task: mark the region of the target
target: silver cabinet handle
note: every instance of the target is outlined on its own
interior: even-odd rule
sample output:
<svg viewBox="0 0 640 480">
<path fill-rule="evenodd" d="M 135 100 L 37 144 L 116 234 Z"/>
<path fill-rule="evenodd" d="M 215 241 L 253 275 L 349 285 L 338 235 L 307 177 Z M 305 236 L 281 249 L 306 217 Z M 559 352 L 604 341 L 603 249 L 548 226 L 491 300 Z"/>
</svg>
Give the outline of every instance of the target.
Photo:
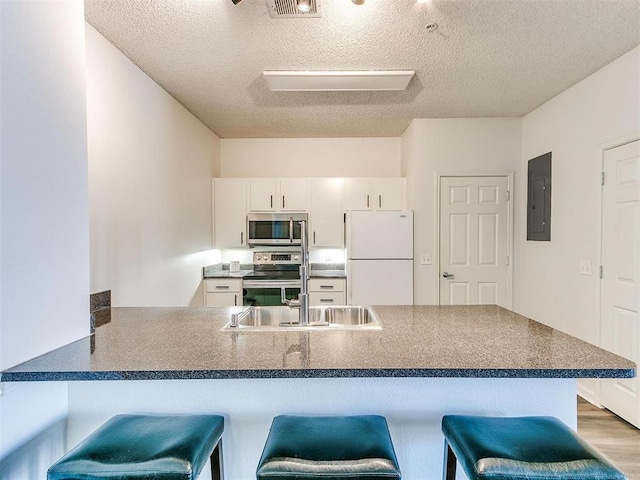
<svg viewBox="0 0 640 480">
<path fill-rule="evenodd" d="M 240 244 L 243 245 L 244 243 L 244 232 L 241 232 L 241 239 Z"/>
<path fill-rule="evenodd" d="M 332 289 L 335 287 L 332 285 L 320 285 L 320 288 L 323 289 Z"/>
<path fill-rule="evenodd" d="M 217 285 L 216 284 L 215 289 L 228 289 L 230 288 L 229 285 Z"/>
<path fill-rule="evenodd" d="M 237 294 L 234 294 L 234 306 L 237 306 L 238 302 L 237 301 Z"/>
<path fill-rule="evenodd" d="M 284 210 L 285 206 L 285 197 L 286 196 L 282 195 L 282 207 Z"/>
<path fill-rule="evenodd" d="M 367 208 L 370 208 L 370 196 L 371 195 L 367 194 Z"/>
<path fill-rule="evenodd" d="M 381 208 L 381 195 L 378 195 L 379 199 L 379 208 Z"/>
<path fill-rule="evenodd" d="M 453 278 L 454 276 L 454 274 L 451 274 L 447 272 L 444 272 L 442 276 L 444 277 L 442 278 Z"/>
<path fill-rule="evenodd" d="M 335 301 L 332 299 L 324 299 L 322 298 L 321 297 L 320 302 L 325 303 L 332 303 Z"/>
<path fill-rule="evenodd" d="M 316 233 L 314 230 L 313 235 L 313 243 L 315 246 L 316 242 Z"/>
<path fill-rule="evenodd" d="M 273 208 L 273 195 L 270 195 L 270 208 Z"/>
</svg>

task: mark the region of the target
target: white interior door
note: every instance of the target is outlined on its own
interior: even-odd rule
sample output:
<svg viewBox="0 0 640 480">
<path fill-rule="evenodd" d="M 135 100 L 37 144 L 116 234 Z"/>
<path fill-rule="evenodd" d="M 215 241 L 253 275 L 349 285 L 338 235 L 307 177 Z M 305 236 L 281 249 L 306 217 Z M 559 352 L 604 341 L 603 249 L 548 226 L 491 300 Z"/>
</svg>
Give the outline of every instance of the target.
<svg viewBox="0 0 640 480">
<path fill-rule="evenodd" d="M 640 272 L 640 140 L 634 142 L 606 151 L 604 157 L 604 169 L 605 177 L 602 200 L 602 255 L 603 277 L 601 283 L 601 323 L 602 347 L 640 364 L 640 327 L 639 322 L 640 284 L 638 279 Z M 640 410 L 639 381 L 637 377 L 630 379 L 620 379 L 602 380 L 601 404 L 640 428 Z"/>
<path fill-rule="evenodd" d="M 508 307 L 508 237 L 509 233 L 508 215 L 509 209 L 508 176 L 487 177 L 440 177 L 440 305 L 493 304 Z"/>
</svg>

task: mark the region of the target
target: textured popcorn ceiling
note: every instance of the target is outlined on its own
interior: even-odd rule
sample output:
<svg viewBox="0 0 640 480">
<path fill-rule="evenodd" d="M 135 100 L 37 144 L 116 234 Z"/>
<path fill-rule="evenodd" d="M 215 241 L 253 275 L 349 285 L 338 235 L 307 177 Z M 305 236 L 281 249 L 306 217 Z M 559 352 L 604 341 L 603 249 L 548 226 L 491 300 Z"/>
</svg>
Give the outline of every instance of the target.
<svg viewBox="0 0 640 480">
<path fill-rule="evenodd" d="M 640 0 L 432 0 L 427 4 L 419 4 L 414 0 L 367 0 L 363 6 L 356 6 L 349 0 L 323 0 L 323 18 L 271 19 L 264 0 L 245 0 L 234 6 L 231 0 L 85 0 L 86 20 L 220 137 L 311 137 L 400 136 L 413 118 L 522 116 L 605 65 L 640 44 Z M 417 71 L 406 92 L 269 92 L 262 76 L 262 70 L 379 70 L 408 69 Z M 430 34 L 425 27 L 435 21 L 440 27 Z"/>
</svg>

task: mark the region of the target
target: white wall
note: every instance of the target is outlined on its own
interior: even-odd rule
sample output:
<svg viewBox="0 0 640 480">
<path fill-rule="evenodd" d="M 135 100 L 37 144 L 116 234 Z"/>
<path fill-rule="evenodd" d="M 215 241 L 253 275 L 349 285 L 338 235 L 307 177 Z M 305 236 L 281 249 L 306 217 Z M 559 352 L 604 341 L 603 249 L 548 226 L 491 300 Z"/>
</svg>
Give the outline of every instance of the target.
<svg viewBox="0 0 640 480">
<path fill-rule="evenodd" d="M 2 213 L 1 218 L 2 330 L 2 353 L 0 367 L 7 368 L 86 335 L 89 331 L 89 288 L 86 107 L 84 31 L 82 3 L 74 2 L 9 2 L 1 2 L 2 51 L 1 60 L 2 83 L 1 180 L 0 186 Z"/>
<path fill-rule="evenodd" d="M 0 117 L 2 121 L 0 144 L 0 271 L 2 282 L 0 286 L 0 369 L 5 369 L 84 336 L 89 332 L 89 263 L 84 19 L 83 2 L 42 2 L 2 1 L 0 5 L 0 66 L 1 92 Z M 67 385 L 63 382 L 5 386 L 0 397 L 0 458 L 67 413 Z"/>
<path fill-rule="evenodd" d="M 383 138 L 279 138 L 257 139 L 221 139 L 221 177 L 370 177 L 400 176 L 400 138 L 392 137 Z"/>
<path fill-rule="evenodd" d="M 521 176 L 519 194 L 521 208 L 517 216 L 517 248 L 515 308 L 518 312 L 590 342 L 599 344 L 599 280 L 597 274 L 599 263 L 599 213 L 601 194 L 600 176 L 601 168 L 601 143 L 640 130 L 640 46 L 633 50 L 582 81 L 524 117 L 523 124 L 522 171 L 526 172 L 528 160 L 547 152 L 552 151 L 552 181 L 551 242 L 526 241 L 526 178 Z M 590 260 L 593 266 L 593 276 L 579 275 L 580 260 Z"/>
<path fill-rule="evenodd" d="M 438 304 L 436 289 L 439 271 L 437 263 L 436 238 L 437 206 L 437 174 L 457 172 L 502 172 L 515 171 L 516 180 L 520 175 L 521 141 L 521 118 L 478 118 L 474 119 L 414 119 L 402 137 L 402 175 L 407 177 L 407 208 L 414 210 L 414 300 L 415 304 Z M 421 254 L 432 254 L 433 265 L 421 265 L 419 259 Z"/>
<path fill-rule="evenodd" d="M 211 179 L 219 170 L 219 138 L 176 101 L 87 23 L 86 30 L 87 60 L 87 90 L 91 258 L 91 292 L 112 289 L 112 306 L 182 306 L 202 304 L 201 267 L 211 263 L 212 235 Z"/>
</svg>

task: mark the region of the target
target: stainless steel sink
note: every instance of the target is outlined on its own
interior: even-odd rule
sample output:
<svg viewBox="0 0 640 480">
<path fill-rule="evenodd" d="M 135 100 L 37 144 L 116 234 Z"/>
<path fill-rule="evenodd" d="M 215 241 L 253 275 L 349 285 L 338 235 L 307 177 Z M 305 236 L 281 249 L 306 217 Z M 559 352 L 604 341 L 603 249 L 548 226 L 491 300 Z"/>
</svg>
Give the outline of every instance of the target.
<svg viewBox="0 0 640 480">
<path fill-rule="evenodd" d="M 238 314 L 237 326 L 233 326 L 231 321 L 223 327 L 222 331 L 288 331 L 293 329 L 298 330 L 348 330 L 371 329 L 381 329 L 382 326 L 374 311 L 368 307 L 354 306 L 310 307 L 309 312 L 310 325 L 302 325 L 298 324 L 299 314 L 298 310 L 287 307 L 273 306 L 275 307 L 249 307 Z"/>
</svg>

